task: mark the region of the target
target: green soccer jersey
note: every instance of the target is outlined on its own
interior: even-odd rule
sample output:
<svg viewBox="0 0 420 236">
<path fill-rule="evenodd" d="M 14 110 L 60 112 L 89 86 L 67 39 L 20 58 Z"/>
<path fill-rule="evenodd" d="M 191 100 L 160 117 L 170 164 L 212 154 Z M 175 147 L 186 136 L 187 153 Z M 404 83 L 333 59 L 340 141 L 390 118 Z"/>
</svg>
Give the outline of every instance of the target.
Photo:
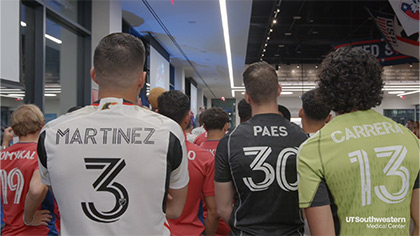
<svg viewBox="0 0 420 236">
<path fill-rule="evenodd" d="M 301 208 L 327 205 L 333 202 L 332 209 L 337 209 L 335 222 L 336 226 L 336 233 L 342 235 L 408 235 L 410 223 L 410 205 L 413 188 L 418 188 L 419 162 L 419 141 L 413 133 L 404 127 L 372 110 L 349 113 L 337 116 L 315 135 L 302 144 L 298 156 L 299 190 L 299 203 Z"/>
</svg>

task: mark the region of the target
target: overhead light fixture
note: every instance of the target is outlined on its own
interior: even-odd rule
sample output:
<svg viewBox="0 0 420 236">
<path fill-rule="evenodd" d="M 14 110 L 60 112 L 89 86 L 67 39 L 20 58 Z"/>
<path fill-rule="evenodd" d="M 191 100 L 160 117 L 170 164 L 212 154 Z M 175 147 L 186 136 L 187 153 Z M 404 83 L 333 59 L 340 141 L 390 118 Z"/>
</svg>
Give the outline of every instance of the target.
<svg viewBox="0 0 420 236">
<path fill-rule="evenodd" d="M 233 69 L 232 62 L 231 49 L 230 40 L 228 20 L 227 9 L 226 4 L 226 0 L 219 0 L 219 3 L 222 21 L 223 33 L 224 37 L 225 45 L 227 60 L 229 76 L 231 88 L 234 88 Z M 232 90 L 232 94 L 234 98 L 234 93 Z"/>
<path fill-rule="evenodd" d="M 11 97 L 23 97 L 26 95 L 24 94 L 9 94 L 6 96 Z"/>
<path fill-rule="evenodd" d="M 292 33 L 290 32 L 286 32 L 285 35 L 288 36 L 292 35 Z"/>
<path fill-rule="evenodd" d="M 277 9 L 277 13 L 281 12 L 280 11 L 280 9 Z"/>
<path fill-rule="evenodd" d="M 301 67 L 298 65 L 295 67 L 298 69 Z"/>
<path fill-rule="evenodd" d="M 410 63 L 409 67 L 412 68 L 414 66 Z"/>
<path fill-rule="evenodd" d="M 405 92 L 406 91 L 392 91 L 388 92 L 388 94 L 401 94 Z"/>
<path fill-rule="evenodd" d="M 262 54 L 262 57 L 264 57 L 264 54 Z"/>
<path fill-rule="evenodd" d="M 58 95 L 54 94 L 44 94 L 44 96 L 49 97 L 54 97 Z"/>
<path fill-rule="evenodd" d="M 281 44 L 279 45 L 277 46 L 281 48 L 285 47 L 285 45 Z"/>
<path fill-rule="evenodd" d="M 270 29 L 270 32 L 273 32 L 273 29 Z"/>
<path fill-rule="evenodd" d="M 241 92 L 242 95 L 246 94 L 244 93 L 246 92 Z"/>
<path fill-rule="evenodd" d="M 318 67 L 318 65 L 315 65 L 316 70 Z"/>
<path fill-rule="evenodd" d="M 264 47 L 268 47 L 266 46 L 269 44 L 265 43 Z"/>
<path fill-rule="evenodd" d="M 20 24 L 22 27 L 26 27 L 27 25 L 25 22 L 21 21 L 20 20 Z"/>
<path fill-rule="evenodd" d="M 267 49 L 263 49 L 263 52 L 267 51 L 265 50 Z"/>
<path fill-rule="evenodd" d="M 291 95 L 294 93 L 292 92 L 287 91 L 283 91 L 282 90 L 281 95 Z"/>
<path fill-rule="evenodd" d="M 270 40 L 270 37 L 267 37 L 267 41 Z"/>
<path fill-rule="evenodd" d="M 277 20 L 275 18 L 273 21 L 273 24 L 276 24 L 277 22 Z"/>
<path fill-rule="evenodd" d="M 415 90 L 417 91 L 405 92 L 407 93 L 398 94 L 398 96 L 403 96 L 417 93 L 420 93 L 420 90 Z"/>
<path fill-rule="evenodd" d="M 62 44 L 62 41 L 50 35 L 46 34 L 45 33 L 45 37 L 50 40 L 58 44 Z"/>
<path fill-rule="evenodd" d="M 293 16 L 293 19 L 298 20 L 302 19 L 301 18 L 301 16 Z"/>
</svg>

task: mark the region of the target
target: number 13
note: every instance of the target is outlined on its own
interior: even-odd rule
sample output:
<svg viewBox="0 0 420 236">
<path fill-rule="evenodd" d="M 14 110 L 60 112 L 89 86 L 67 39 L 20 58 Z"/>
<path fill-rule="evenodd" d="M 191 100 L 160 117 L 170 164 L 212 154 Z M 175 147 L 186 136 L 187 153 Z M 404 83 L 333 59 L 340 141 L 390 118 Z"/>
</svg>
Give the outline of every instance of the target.
<svg viewBox="0 0 420 236">
<path fill-rule="evenodd" d="M 398 192 L 390 194 L 384 185 L 376 186 L 374 187 L 375 193 L 379 199 L 380 199 L 384 202 L 392 204 L 399 203 L 403 201 L 408 193 L 410 173 L 409 173 L 408 169 L 401 165 L 407 153 L 407 149 L 403 146 L 391 146 L 385 147 L 375 148 L 376 158 L 391 157 L 389 161 L 385 167 L 383 171 L 387 176 L 399 176 L 402 180 L 402 187 Z M 362 196 L 362 206 L 371 205 L 371 182 L 369 162 L 367 154 L 364 150 L 358 150 L 348 154 L 351 163 L 359 162 L 361 178 Z"/>
</svg>

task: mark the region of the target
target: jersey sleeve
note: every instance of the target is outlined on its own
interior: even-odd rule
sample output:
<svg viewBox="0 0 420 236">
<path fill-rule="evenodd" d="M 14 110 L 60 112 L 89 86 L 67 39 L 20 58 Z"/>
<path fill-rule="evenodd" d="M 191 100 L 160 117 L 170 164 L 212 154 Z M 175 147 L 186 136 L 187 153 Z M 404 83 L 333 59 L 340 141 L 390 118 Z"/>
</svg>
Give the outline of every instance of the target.
<svg viewBox="0 0 420 236">
<path fill-rule="evenodd" d="M 225 135 L 220 141 L 216 150 L 215 161 L 215 173 L 214 180 L 217 182 L 228 182 L 232 181 L 232 179 L 230 171 L 229 161 L 228 144 L 229 135 Z"/>
<path fill-rule="evenodd" d="M 41 181 L 45 184 L 49 186 L 51 186 L 51 183 L 49 174 L 47 166 L 47 153 L 45 147 L 46 130 L 43 130 L 40 135 L 39 137 L 37 149 L 38 155 L 38 163 L 41 179 Z"/>
<path fill-rule="evenodd" d="M 205 197 L 214 196 L 215 196 L 214 186 L 215 166 L 215 161 L 213 155 L 212 157 L 210 153 L 208 153 L 209 161 L 206 166 L 206 173 L 204 182 L 203 187 L 203 193 Z"/>
<path fill-rule="evenodd" d="M 300 146 L 298 156 L 298 169 L 299 181 L 298 188 L 299 200 L 299 204 L 300 208 L 305 208 L 317 206 L 327 205 L 329 204 L 328 191 L 326 184 L 323 180 L 324 176 L 322 172 L 322 163 L 318 154 L 317 146 L 318 136 L 314 136 L 306 142 L 305 142 Z"/>
<path fill-rule="evenodd" d="M 174 189 L 180 189 L 184 187 L 188 184 L 189 180 L 188 165 L 187 155 L 184 135 L 179 135 L 177 136 L 171 132 L 170 132 L 168 152 L 168 161 L 171 167 L 170 182 L 169 188 Z"/>
</svg>

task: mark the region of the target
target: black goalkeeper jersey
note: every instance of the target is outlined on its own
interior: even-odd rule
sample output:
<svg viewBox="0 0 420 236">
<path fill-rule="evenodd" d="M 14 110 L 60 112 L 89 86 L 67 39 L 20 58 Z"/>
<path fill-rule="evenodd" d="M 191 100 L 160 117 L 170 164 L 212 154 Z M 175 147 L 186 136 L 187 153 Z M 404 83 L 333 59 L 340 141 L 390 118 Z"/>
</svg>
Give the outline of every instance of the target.
<svg viewBox="0 0 420 236">
<path fill-rule="evenodd" d="M 240 125 L 221 139 L 216 152 L 215 169 L 215 182 L 232 182 L 235 190 L 233 210 L 229 222 L 232 234 L 237 235 L 303 235 L 303 218 L 299 208 L 297 186 L 298 181 L 296 167 L 296 158 L 299 145 L 306 140 L 307 136 L 300 127 L 288 121 L 278 114 L 260 114 L 254 116 L 248 121 Z"/>
</svg>

